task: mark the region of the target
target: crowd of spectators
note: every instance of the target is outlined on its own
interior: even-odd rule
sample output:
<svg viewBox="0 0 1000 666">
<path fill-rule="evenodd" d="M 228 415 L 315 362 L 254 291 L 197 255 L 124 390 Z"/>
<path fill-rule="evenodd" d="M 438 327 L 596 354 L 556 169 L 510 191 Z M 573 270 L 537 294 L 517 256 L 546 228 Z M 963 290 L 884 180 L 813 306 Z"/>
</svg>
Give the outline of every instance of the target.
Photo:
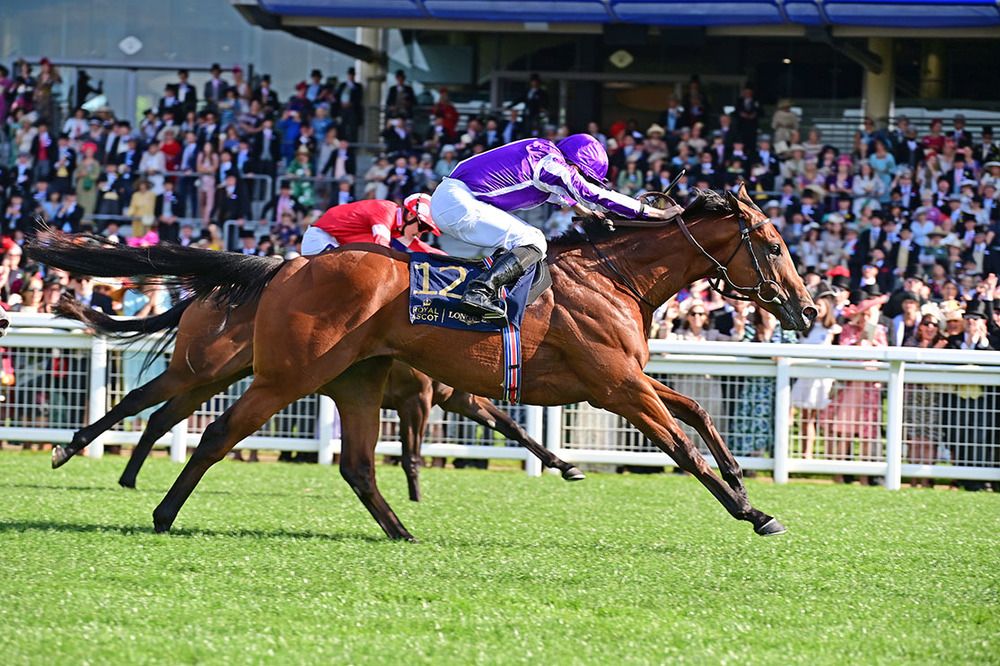
<svg viewBox="0 0 1000 666">
<path fill-rule="evenodd" d="M 0 271 L 0 301 L 30 310 L 47 311 L 67 288 L 103 308 L 123 309 L 104 300 L 111 288 L 83 283 L 78 277 L 21 266 L 21 243 L 44 223 L 69 232 L 90 230 L 133 245 L 166 242 L 247 253 L 295 255 L 302 232 L 325 209 L 363 197 L 401 201 L 412 192 L 431 192 L 461 159 L 528 136 L 558 139 L 582 128 L 608 148 L 611 186 L 632 197 L 676 183 L 672 195 L 682 203 L 698 189 L 745 186 L 782 235 L 807 285 L 824 291 L 826 314 L 804 337 L 809 342 L 856 345 L 912 345 L 970 349 L 1000 349 L 1000 307 L 993 307 L 1000 264 L 1000 155 L 991 127 L 968 128 L 962 115 L 932 121 L 922 137 L 904 116 L 883 128 L 866 117 L 849 151 L 825 143 L 819 129 L 803 127 L 789 100 L 780 100 L 768 120 L 751 87 L 716 108 L 694 76 L 680 97 L 669 96 L 657 121 L 644 128 L 632 119 L 577 128 L 554 124 L 545 85 L 533 74 L 524 95 L 494 113 L 460 114 L 445 88 L 417 93 L 400 70 L 388 87 L 380 114 L 365 114 L 362 85 L 351 68 L 341 81 L 314 69 L 307 79 L 278 90 L 266 73 L 248 81 L 240 68 L 211 67 L 210 78 L 198 91 L 184 69 L 136 124 L 104 107 L 92 113 L 78 107 L 59 126 L 53 88 L 62 80 L 56 68 L 44 58 L 36 74 L 31 64 L 19 60 L 12 72 L 0 65 L 0 219 L 5 252 Z M 689 287 L 654 314 L 652 336 L 692 340 L 794 341 L 766 312 L 725 300 L 700 283 Z M 815 433 L 818 415 L 838 399 L 854 408 L 873 397 L 813 384 L 801 387 L 798 402 L 807 432 Z M 377 158 L 361 173 L 355 148 L 366 123 L 382 117 Z M 552 207 L 525 216 L 552 237 L 573 226 L 572 210 Z M 263 188 L 257 174 L 281 184 L 269 201 L 261 202 Z M 159 297 L 137 293 L 133 306 L 161 309 Z M 850 423 L 870 422 L 870 414 L 851 413 Z M 869 437 L 859 430 L 843 436 Z"/>
<path fill-rule="evenodd" d="M 463 158 L 531 135 L 559 139 L 572 129 L 554 124 L 545 85 L 533 74 L 525 94 L 494 114 L 460 114 L 445 88 L 417 95 L 401 70 L 387 89 L 382 111 L 381 154 L 360 174 L 354 147 L 365 122 L 362 86 L 349 68 L 342 81 L 314 70 L 283 97 L 265 73 L 248 82 L 239 66 L 225 72 L 216 64 L 199 91 L 183 69 L 136 125 L 104 107 L 91 114 L 79 107 L 58 127 L 49 126 L 57 112 L 52 88 L 62 80 L 57 69 L 45 58 L 36 73 L 30 63 L 18 60 L 12 73 L 0 66 L 0 190 L 2 230 L 7 246 L 19 244 L 42 223 L 71 232 L 88 229 L 134 244 L 168 242 L 261 254 L 297 252 L 298 238 L 316 214 L 359 197 L 401 200 L 413 192 L 430 191 Z M 619 191 L 632 195 L 665 188 L 685 169 L 672 194 L 682 202 L 696 188 L 731 188 L 743 182 L 784 238 L 802 274 L 846 289 L 852 304 L 884 294 L 912 293 L 925 310 L 947 301 L 973 313 L 984 275 L 1000 272 L 1000 208 L 997 204 L 1000 155 L 989 126 L 974 133 L 957 114 L 948 129 L 936 118 L 922 137 L 903 116 L 890 128 L 879 128 L 867 117 L 849 152 L 824 143 L 816 128 L 802 128 L 789 100 L 780 100 L 768 123 L 751 87 L 716 112 L 696 77 L 692 77 L 681 98 L 669 97 L 658 121 L 643 129 L 633 119 L 612 123 L 607 129 L 592 121 L 585 129 L 607 146 L 611 167 L 607 178 Z M 572 226 L 572 210 L 554 208 L 529 216 L 552 237 Z M 272 199 L 251 210 L 263 191 L 256 174 L 282 179 Z M 703 299 L 711 314 L 724 306 L 706 290 L 693 287 L 678 297 Z M 663 315 L 655 323 L 659 335 L 673 326 Z M 907 336 L 896 331 L 886 339 L 900 345 Z M 223 237 L 228 222 L 241 239 Z M 894 304 L 884 314 L 895 318 Z"/>
</svg>

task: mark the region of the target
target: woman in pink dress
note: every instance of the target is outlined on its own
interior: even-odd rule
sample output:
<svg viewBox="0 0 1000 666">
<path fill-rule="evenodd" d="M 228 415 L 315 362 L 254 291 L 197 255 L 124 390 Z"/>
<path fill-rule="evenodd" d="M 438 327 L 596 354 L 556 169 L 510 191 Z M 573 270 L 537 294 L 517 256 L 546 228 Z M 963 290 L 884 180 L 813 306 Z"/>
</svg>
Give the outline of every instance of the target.
<svg viewBox="0 0 1000 666">
<path fill-rule="evenodd" d="M 881 455 L 882 433 L 882 385 L 878 382 L 852 380 L 837 382 L 837 390 L 828 410 L 829 418 L 826 429 L 828 454 L 831 459 L 873 461 Z M 887 346 L 887 329 L 879 323 L 880 310 L 888 297 L 882 296 L 864 299 L 856 305 L 850 305 L 842 312 L 849 322 L 842 326 L 838 344 L 848 346 L 877 347 Z M 856 439 L 858 443 L 857 455 L 852 455 L 853 444 Z M 868 482 L 868 477 L 859 477 L 863 485 Z M 836 481 L 843 481 L 840 475 L 834 477 Z"/>
</svg>

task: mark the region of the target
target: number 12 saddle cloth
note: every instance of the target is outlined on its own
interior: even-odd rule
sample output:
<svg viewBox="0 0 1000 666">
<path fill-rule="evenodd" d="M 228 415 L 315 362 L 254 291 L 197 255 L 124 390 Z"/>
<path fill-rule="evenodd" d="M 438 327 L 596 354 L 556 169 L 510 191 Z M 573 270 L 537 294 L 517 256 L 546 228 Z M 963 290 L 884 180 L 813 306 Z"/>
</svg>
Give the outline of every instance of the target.
<svg viewBox="0 0 1000 666">
<path fill-rule="evenodd" d="M 410 266 L 409 317 L 411 324 L 428 325 L 455 329 L 488 332 L 501 331 L 504 343 L 504 391 L 506 399 L 515 404 L 519 402 L 521 379 L 520 327 L 527 306 L 552 284 L 547 266 L 543 261 L 533 267 L 511 287 L 500 291 L 506 305 L 507 321 L 485 321 L 459 310 L 458 306 L 468 282 L 488 269 L 493 260 L 468 260 L 442 255 L 410 253 Z"/>
</svg>

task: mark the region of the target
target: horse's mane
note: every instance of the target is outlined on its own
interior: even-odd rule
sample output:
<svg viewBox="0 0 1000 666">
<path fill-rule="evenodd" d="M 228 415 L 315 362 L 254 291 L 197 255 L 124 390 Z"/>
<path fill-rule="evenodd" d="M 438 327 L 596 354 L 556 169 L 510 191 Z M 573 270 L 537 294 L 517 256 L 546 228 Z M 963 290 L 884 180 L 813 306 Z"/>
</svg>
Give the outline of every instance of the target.
<svg viewBox="0 0 1000 666">
<path fill-rule="evenodd" d="M 629 227 L 611 231 L 601 222 L 593 219 L 589 219 L 582 223 L 582 231 L 576 227 L 572 227 L 564 233 L 548 242 L 549 247 L 558 250 L 583 244 L 591 241 L 595 243 L 618 237 L 623 233 L 631 231 L 645 231 L 638 227 Z M 729 212 L 731 208 L 729 201 L 721 194 L 713 190 L 707 189 L 703 190 L 693 189 L 692 196 L 684 209 L 684 215 L 700 212 L 717 213 Z"/>
</svg>

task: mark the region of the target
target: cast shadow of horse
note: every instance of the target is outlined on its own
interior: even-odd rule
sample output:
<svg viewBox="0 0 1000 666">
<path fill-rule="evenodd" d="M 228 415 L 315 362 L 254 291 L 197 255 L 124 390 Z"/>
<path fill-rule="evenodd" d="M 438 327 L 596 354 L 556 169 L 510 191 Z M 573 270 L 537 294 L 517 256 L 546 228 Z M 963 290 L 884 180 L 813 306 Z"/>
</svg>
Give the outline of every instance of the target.
<svg viewBox="0 0 1000 666">
<path fill-rule="evenodd" d="M 270 530 L 244 529 L 218 530 L 199 528 L 180 528 L 171 532 L 172 536 L 189 537 L 227 537 L 282 540 L 289 539 L 311 539 L 333 542 L 350 542 L 355 541 L 385 544 L 385 538 L 350 532 L 339 532 L 335 533 L 298 531 L 279 529 Z M 11 520 L 0 522 L 0 534 L 17 533 L 33 530 L 81 534 L 115 534 L 125 536 L 131 536 L 155 533 L 153 529 L 127 525 L 100 524 L 94 523 L 64 523 L 46 520 Z"/>
</svg>

